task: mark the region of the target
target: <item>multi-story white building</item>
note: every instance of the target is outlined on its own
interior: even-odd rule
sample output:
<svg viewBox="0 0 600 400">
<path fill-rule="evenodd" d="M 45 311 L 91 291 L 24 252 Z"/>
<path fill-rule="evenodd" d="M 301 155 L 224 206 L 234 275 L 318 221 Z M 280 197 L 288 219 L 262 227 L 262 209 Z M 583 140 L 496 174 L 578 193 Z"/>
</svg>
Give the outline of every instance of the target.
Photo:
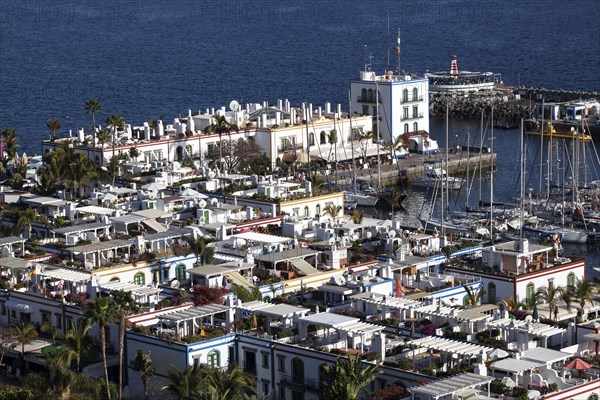
<svg viewBox="0 0 600 400">
<path fill-rule="evenodd" d="M 350 98 L 351 112 L 360 115 L 370 115 L 374 117 L 373 126 L 373 132 L 377 132 L 377 118 L 379 118 L 379 125 L 380 139 L 389 143 L 404 133 L 415 132 L 429 132 L 429 80 L 425 78 L 419 78 L 408 75 L 394 75 L 393 71 L 388 71 L 383 75 L 377 75 L 374 71 L 366 70 L 360 72 L 360 77 L 351 81 L 351 94 Z"/>
</svg>

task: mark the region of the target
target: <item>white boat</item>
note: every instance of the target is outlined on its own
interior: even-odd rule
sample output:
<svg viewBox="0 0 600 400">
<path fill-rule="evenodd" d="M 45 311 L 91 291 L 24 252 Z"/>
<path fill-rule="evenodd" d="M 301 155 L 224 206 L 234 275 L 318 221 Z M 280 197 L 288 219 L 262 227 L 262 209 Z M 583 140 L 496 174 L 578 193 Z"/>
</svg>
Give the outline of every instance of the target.
<svg viewBox="0 0 600 400">
<path fill-rule="evenodd" d="M 353 200 L 349 200 L 347 196 L 345 196 L 344 199 L 344 208 L 352 210 L 350 209 L 352 209 L 356 208 L 358 205 L 357 201 Z"/>
<path fill-rule="evenodd" d="M 379 199 L 376 195 L 368 194 L 364 192 L 358 191 L 354 192 L 350 191 L 344 191 L 344 202 L 356 202 L 360 206 L 375 206 Z"/>
<path fill-rule="evenodd" d="M 447 172 L 443 169 L 438 167 L 427 167 L 424 176 L 413 181 L 412 185 L 416 187 L 424 187 L 426 188 L 438 186 L 438 187 L 447 188 L 451 190 L 459 190 L 463 183 L 463 178 L 448 176 Z"/>
</svg>

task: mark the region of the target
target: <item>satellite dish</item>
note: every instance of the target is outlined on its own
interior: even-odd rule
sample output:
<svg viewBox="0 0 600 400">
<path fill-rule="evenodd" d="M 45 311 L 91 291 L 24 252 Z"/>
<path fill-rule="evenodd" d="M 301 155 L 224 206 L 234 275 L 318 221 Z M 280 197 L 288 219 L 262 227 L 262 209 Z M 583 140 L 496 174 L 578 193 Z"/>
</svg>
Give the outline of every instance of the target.
<svg viewBox="0 0 600 400">
<path fill-rule="evenodd" d="M 208 203 L 204 200 L 200 200 L 198 204 L 199 208 L 203 209 L 206 208 L 207 204 Z"/>
<path fill-rule="evenodd" d="M 332 236 L 328 241 L 329 245 L 335 245 L 336 241 Z"/>
<path fill-rule="evenodd" d="M 533 318 L 532 315 L 527 315 L 524 320 L 527 323 L 533 322 Z"/>
<path fill-rule="evenodd" d="M 345 286 L 346 282 L 347 282 L 346 278 L 342 275 L 341 274 L 337 274 L 332 277 L 332 278 L 335 284 L 339 286 Z"/>
<path fill-rule="evenodd" d="M 394 238 L 396 235 L 396 231 L 394 230 L 392 230 L 388 232 L 388 237 L 390 238 Z"/>
<path fill-rule="evenodd" d="M 245 113 L 243 116 L 243 120 L 246 121 L 248 121 L 250 117 L 249 118 L 249 114 Z"/>
<path fill-rule="evenodd" d="M 181 284 L 179 283 L 181 282 L 176 279 L 173 279 L 170 284 L 171 288 L 179 288 Z"/>
<path fill-rule="evenodd" d="M 232 100 L 229 104 L 229 106 L 230 110 L 235 112 L 239 110 L 240 105 L 239 105 L 238 101 L 234 100 Z"/>
</svg>

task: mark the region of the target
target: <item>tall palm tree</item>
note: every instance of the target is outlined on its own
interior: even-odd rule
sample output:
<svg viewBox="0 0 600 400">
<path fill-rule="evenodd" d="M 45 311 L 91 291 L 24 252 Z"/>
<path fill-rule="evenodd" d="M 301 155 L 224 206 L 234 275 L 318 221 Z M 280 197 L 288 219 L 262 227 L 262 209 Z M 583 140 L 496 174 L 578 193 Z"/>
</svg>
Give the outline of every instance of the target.
<svg viewBox="0 0 600 400">
<path fill-rule="evenodd" d="M 513 297 L 508 298 L 510 299 L 504 300 L 502 302 L 508 310 L 510 312 L 512 312 L 521 309 L 525 309 L 526 305 L 527 304 L 516 301 Z"/>
<path fill-rule="evenodd" d="M 551 285 L 552 286 L 542 287 L 537 290 L 537 298 L 547 304 L 549 309 L 549 314 L 548 319 L 552 319 L 552 312 L 557 308 L 557 304 L 558 300 L 562 298 L 566 290 L 564 287 Z"/>
<path fill-rule="evenodd" d="M 122 387 L 123 373 L 125 333 L 128 321 L 126 317 L 139 311 L 139 306 L 130 293 L 132 292 L 120 290 L 111 293 L 114 300 L 119 323 L 119 372 L 118 395 L 120 400 L 122 397 Z"/>
<path fill-rule="evenodd" d="M 485 292 L 482 286 L 477 292 L 476 290 L 472 290 L 469 286 L 465 285 L 462 286 L 465 290 L 468 301 L 469 306 L 474 306 L 478 305 L 485 295 Z"/>
<path fill-rule="evenodd" d="M 96 139 L 96 133 L 95 114 L 100 111 L 101 111 L 101 104 L 99 100 L 97 99 L 90 99 L 86 101 L 85 106 L 86 115 L 90 115 L 91 113 L 92 123 L 92 130 L 94 147 L 95 147 Z"/>
<path fill-rule="evenodd" d="M 107 143 L 111 140 L 111 134 L 109 131 L 105 130 L 101 130 L 98 132 L 97 139 L 99 144 L 103 145 Z"/>
<path fill-rule="evenodd" d="M 103 360 L 103 365 L 107 395 L 107 399 L 111 400 L 107 363 L 106 350 L 106 328 L 109 324 L 114 322 L 117 316 L 116 313 L 116 308 L 114 300 L 110 297 L 101 297 L 88 303 L 88 307 L 84 314 L 87 319 L 94 323 L 98 323 L 99 330 L 100 342 Z"/>
<path fill-rule="evenodd" d="M 105 121 L 107 125 L 111 126 L 112 132 L 112 149 L 113 159 L 115 156 L 115 149 L 117 138 L 117 131 L 125 126 L 125 121 L 122 115 L 116 114 L 112 114 L 111 116 L 107 117 Z"/>
<path fill-rule="evenodd" d="M 310 175 L 309 181 L 311 182 L 311 186 L 312 190 L 315 195 L 320 193 L 324 185 L 324 181 L 321 175 L 315 172 Z"/>
<path fill-rule="evenodd" d="M 205 386 L 204 382 L 205 370 L 206 367 L 202 365 L 196 359 L 193 365 L 181 370 L 180 370 L 173 366 L 166 371 L 170 382 L 166 385 L 162 387 L 161 391 L 169 391 L 176 399 L 187 400 L 193 398 L 196 394 L 200 393 Z"/>
<path fill-rule="evenodd" d="M 572 298 L 578 306 L 578 311 L 579 317 L 581 321 L 585 320 L 584 309 L 587 303 L 593 303 L 594 296 L 597 289 L 593 283 L 585 278 L 578 281 L 575 286 L 569 289 L 569 293 Z"/>
<path fill-rule="evenodd" d="M 28 229 L 28 238 L 30 239 L 32 235 L 32 224 L 37 220 L 39 215 L 37 210 L 33 208 L 29 208 L 20 212 L 19 215 L 16 226 L 18 231 L 22 232 L 23 229 L 26 225 Z"/>
<path fill-rule="evenodd" d="M 222 135 L 227 134 L 229 135 L 232 130 L 240 131 L 238 127 L 229 123 L 224 115 L 214 115 L 210 118 L 212 118 L 213 122 L 205 128 L 204 133 L 215 133 L 219 135 L 219 168 L 222 173 L 222 161 L 223 157 L 222 148 Z"/>
<path fill-rule="evenodd" d="M 38 333 L 32 324 L 19 323 L 21 324 L 15 325 L 15 343 L 21 346 L 21 360 L 24 364 L 25 349 L 25 345 L 26 345 L 32 342 L 38 337 Z"/>
<path fill-rule="evenodd" d="M 400 151 L 406 147 L 406 146 L 403 140 L 402 135 L 396 137 L 390 145 L 391 156 L 395 158 L 395 152 Z"/>
<path fill-rule="evenodd" d="M 9 128 L 0 133 L 4 140 L 3 147 L 5 154 L 6 152 L 6 157 L 2 154 L 0 154 L 0 158 L 6 168 L 6 166 L 8 161 L 14 159 L 17 153 L 17 146 L 18 148 L 16 132 L 15 128 Z"/>
<path fill-rule="evenodd" d="M 329 215 L 334 222 L 338 215 L 343 209 L 343 206 L 332 204 L 334 203 L 330 203 L 325 206 L 323 210 L 324 214 Z"/>
<path fill-rule="evenodd" d="M 366 162 L 367 153 L 369 141 L 371 144 L 374 138 L 375 137 L 373 132 L 371 131 L 363 131 L 361 128 L 359 136 L 359 140 L 361 144 L 361 150 L 362 154 L 363 162 Z"/>
<path fill-rule="evenodd" d="M 83 353 L 92 349 L 94 345 L 94 341 L 89 334 L 92 326 L 89 322 L 82 318 L 77 321 L 77 325 L 71 321 L 71 328 L 63 337 L 59 336 L 65 343 L 64 347 L 67 366 L 70 365 L 72 360 L 75 359 L 76 363 L 76 371 L 81 372 L 81 357 Z"/>
<path fill-rule="evenodd" d="M 69 366 L 71 361 L 71 357 L 68 350 L 62 347 L 54 354 L 47 356 L 46 360 L 50 375 L 52 385 L 58 393 L 58 399 L 70 399 L 71 390 L 76 378 L 75 374 L 69 369 Z"/>
<path fill-rule="evenodd" d="M 330 145 L 331 145 L 330 150 L 328 157 L 328 162 L 331 162 L 330 158 L 331 158 L 332 151 L 333 151 L 335 147 L 335 160 L 337 165 L 337 132 L 334 128 L 332 131 L 331 129 L 327 135 L 327 140 Z"/>
<path fill-rule="evenodd" d="M 130 362 L 130 366 L 134 371 L 139 372 L 142 380 L 144 391 L 144 398 L 147 400 L 149 399 L 149 381 L 155 374 L 156 368 L 152 366 L 151 352 L 145 353 L 142 349 L 138 349 L 135 358 Z"/>
<path fill-rule="evenodd" d="M 51 140 L 54 141 L 56 140 L 56 135 L 59 130 L 60 130 L 61 126 L 60 122 L 58 118 L 54 118 L 48 120 L 46 125 L 51 132 Z"/>
<path fill-rule="evenodd" d="M 382 371 L 379 370 L 377 365 L 363 365 L 358 356 L 353 358 L 349 356 L 347 359 L 337 359 L 335 366 L 327 364 L 323 367 L 323 371 L 326 378 L 327 384 L 323 386 L 322 398 L 325 400 L 357 400 L 361 397 L 361 393 Z"/>
</svg>

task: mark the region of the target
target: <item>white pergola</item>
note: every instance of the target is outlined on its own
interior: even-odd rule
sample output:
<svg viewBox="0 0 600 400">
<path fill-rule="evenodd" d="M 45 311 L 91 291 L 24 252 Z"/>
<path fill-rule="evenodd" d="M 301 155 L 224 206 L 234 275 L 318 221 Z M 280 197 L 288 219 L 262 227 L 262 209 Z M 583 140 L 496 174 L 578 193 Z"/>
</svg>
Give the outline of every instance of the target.
<svg viewBox="0 0 600 400">
<path fill-rule="evenodd" d="M 471 373 L 463 373 L 465 374 L 456 375 L 449 378 L 439 380 L 423 385 L 410 387 L 406 389 L 411 393 L 411 398 L 415 400 L 415 395 L 420 399 L 423 397 L 436 400 L 443 397 L 448 396 L 454 397 L 456 393 L 466 389 L 478 387 L 487 384 L 488 397 L 490 397 L 490 384 L 494 379 L 493 377 L 483 376 Z"/>
<path fill-rule="evenodd" d="M 176 310 L 170 313 L 163 314 L 158 316 L 159 322 L 164 322 L 171 323 L 175 325 L 177 335 L 180 337 L 185 336 L 190 334 L 194 335 L 201 326 L 205 317 L 210 317 L 210 325 L 214 325 L 214 315 L 225 312 L 230 308 L 227 306 L 216 304 L 209 304 L 198 307 L 191 306 L 190 308 Z M 200 318 L 200 325 L 196 322 Z"/>
<path fill-rule="evenodd" d="M 130 292 L 136 302 L 154 304 L 158 302 L 161 289 L 150 286 L 137 285 L 132 283 L 114 281 L 102 284 L 99 286 L 99 290 L 107 292 L 120 291 Z"/>
<path fill-rule="evenodd" d="M 544 339 L 544 347 L 547 347 L 548 339 L 553 336 L 561 334 L 561 343 L 562 341 L 562 336 L 566 331 L 566 329 L 550 325 L 540 323 L 521 321 L 509 319 L 502 319 L 500 320 L 493 320 L 488 322 L 489 326 L 494 327 L 501 327 L 505 334 L 504 340 L 508 340 L 505 333 L 513 332 L 517 334 L 520 333 L 527 333 L 533 337 L 539 337 Z"/>
<path fill-rule="evenodd" d="M 71 254 L 71 260 L 72 262 L 75 255 L 82 255 L 85 268 L 89 266 L 85 263 L 91 263 L 92 266 L 99 266 L 110 261 L 109 256 L 112 252 L 112 257 L 117 257 L 117 251 L 124 248 L 126 251 L 127 258 L 129 258 L 131 247 L 133 244 L 126 240 L 118 239 L 104 242 L 100 242 L 87 245 L 81 245 L 67 248 L 66 250 Z"/>
<path fill-rule="evenodd" d="M 458 341 L 436 336 L 428 336 L 420 339 L 413 340 L 411 344 L 427 349 L 432 350 L 465 356 L 472 357 L 480 355 L 483 353 L 487 354 L 490 351 L 494 349 L 489 347 Z"/>
<path fill-rule="evenodd" d="M 269 334 L 271 329 L 271 323 L 274 321 L 280 323 L 281 327 L 285 329 L 292 328 L 294 324 L 300 317 L 303 317 L 312 310 L 303 307 L 286 304 L 277 304 L 260 301 L 253 301 L 241 304 L 238 308 L 241 312 L 249 312 L 265 316 L 267 320 Z"/>
<path fill-rule="evenodd" d="M 149 247 L 148 251 L 160 251 L 164 250 L 172 245 L 175 240 L 187 236 L 193 236 L 193 230 L 189 228 L 174 228 L 166 231 L 157 233 L 149 234 L 143 236 L 143 240 Z"/>
<path fill-rule="evenodd" d="M 53 294 L 62 293 L 64 294 L 69 292 L 74 293 L 84 292 L 87 284 L 91 279 L 91 274 L 89 273 L 65 268 L 41 267 L 37 273 L 40 278 L 49 281 L 58 281 L 53 290 Z"/>
<path fill-rule="evenodd" d="M 3 251 L 9 251 L 7 252 L 13 254 L 13 245 L 17 244 L 21 244 L 21 251 L 23 256 L 25 248 L 24 244 L 26 240 L 26 239 L 16 236 L 9 236 L 11 237 L 6 237 L 0 238 L 0 249 L 7 249 Z"/>
<path fill-rule="evenodd" d="M 347 339 L 351 339 L 352 347 L 356 347 L 359 343 L 361 351 L 364 351 L 365 343 L 371 340 L 374 333 L 383 331 L 385 326 L 375 325 L 360 321 L 360 319 L 339 314 L 325 312 L 311 315 L 304 317 L 298 319 L 298 329 L 300 338 L 306 338 L 308 334 L 308 326 L 312 325 L 324 327 L 325 333 L 324 344 L 331 344 L 335 349 L 341 342 L 345 348 L 348 341 Z"/>
<path fill-rule="evenodd" d="M 103 233 L 107 235 L 112 224 L 103 222 L 95 222 L 97 223 L 82 224 L 76 225 L 53 229 L 50 231 L 55 239 L 56 235 L 60 235 L 64 236 L 67 243 L 70 243 L 69 237 L 74 236 L 80 236 L 86 232 L 93 232 L 97 235 L 98 230 L 103 230 Z"/>
</svg>

